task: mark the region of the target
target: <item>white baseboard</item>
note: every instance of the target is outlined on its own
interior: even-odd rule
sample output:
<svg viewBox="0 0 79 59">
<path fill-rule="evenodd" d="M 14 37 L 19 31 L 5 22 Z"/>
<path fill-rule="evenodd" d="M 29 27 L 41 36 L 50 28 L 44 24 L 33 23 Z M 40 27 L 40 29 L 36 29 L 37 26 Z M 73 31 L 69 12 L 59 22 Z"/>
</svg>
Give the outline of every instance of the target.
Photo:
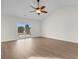
<svg viewBox="0 0 79 59">
<path fill-rule="evenodd" d="M 9 39 L 1 40 L 1 42 L 5 42 L 17 40 L 21 40 L 18 38 L 14 39 Z M 32 36 L 30 37 L 26 37 L 28 38 L 39 37 L 41 36 Z"/>
<path fill-rule="evenodd" d="M 43 35 L 42 37 L 53 39 L 64 41 L 68 42 L 77 43 L 79 42 L 74 41 L 70 41 L 63 38 L 62 40 L 62 38 L 58 38 L 54 37 L 46 36 Z"/>
</svg>

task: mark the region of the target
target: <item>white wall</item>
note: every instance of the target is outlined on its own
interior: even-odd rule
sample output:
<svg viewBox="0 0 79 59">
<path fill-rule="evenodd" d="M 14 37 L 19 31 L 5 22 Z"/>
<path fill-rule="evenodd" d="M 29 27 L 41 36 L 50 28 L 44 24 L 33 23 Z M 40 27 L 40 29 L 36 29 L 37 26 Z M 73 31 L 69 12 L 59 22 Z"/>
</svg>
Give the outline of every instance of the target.
<svg viewBox="0 0 79 59">
<path fill-rule="evenodd" d="M 17 40 L 17 27 L 16 26 L 17 22 L 25 22 L 23 23 L 27 22 L 32 23 L 32 27 L 31 30 L 32 37 L 36 37 L 40 36 L 40 21 L 39 20 L 35 20 L 27 19 L 20 18 L 9 16 L 1 16 L 1 33 L 2 37 L 1 35 L 1 41 L 8 41 L 13 40 Z"/>
<path fill-rule="evenodd" d="M 78 19 L 77 15 L 78 17 L 77 12 L 77 7 L 68 7 L 70 8 L 66 7 L 68 8 L 64 8 L 57 10 L 53 13 L 51 14 L 53 15 L 49 16 L 46 20 L 40 22 L 39 20 L 34 20 L 28 19 L 20 18 L 9 16 L 1 16 L 1 41 L 5 41 L 16 40 L 17 38 L 17 32 L 16 23 L 19 22 L 27 22 L 32 23 L 32 27 L 31 31 L 32 33 L 32 37 L 37 37 L 41 35 L 49 38 L 53 38 L 61 40 L 73 42 L 77 42 L 78 41 L 77 38 L 78 37 L 77 32 L 78 32 L 77 29 L 77 25 L 78 21 L 77 17 Z"/>
<path fill-rule="evenodd" d="M 78 21 L 77 17 L 78 19 L 77 15 L 78 17 L 77 12 L 77 7 L 66 7 L 68 8 L 64 8 L 57 10 L 53 13 L 52 14 L 52 15 L 47 18 L 47 19 L 42 22 L 43 26 L 42 27 L 42 36 L 48 37 L 49 38 L 53 38 L 66 41 L 74 42 L 78 42 L 77 36 L 78 38 L 77 31 L 78 33 L 77 28 L 77 22 L 78 24 L 77 20 Z"/>
</svg>

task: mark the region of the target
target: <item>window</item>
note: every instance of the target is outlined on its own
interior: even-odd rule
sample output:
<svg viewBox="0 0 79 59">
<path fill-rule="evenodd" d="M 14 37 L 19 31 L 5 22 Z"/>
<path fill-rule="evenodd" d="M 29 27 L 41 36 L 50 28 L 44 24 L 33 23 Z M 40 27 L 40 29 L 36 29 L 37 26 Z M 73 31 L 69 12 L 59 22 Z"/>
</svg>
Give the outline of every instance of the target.
<svg viewBox="0 0 79 59">
<path fill-rule="evenodd" d="M 32 26 L 31 23 L 17 23 L 17 31 L 18 37 L 22 38 L 26 38 L 27 35 L 31 35 L 31 31 L 30 31 Z"/>
</svg>

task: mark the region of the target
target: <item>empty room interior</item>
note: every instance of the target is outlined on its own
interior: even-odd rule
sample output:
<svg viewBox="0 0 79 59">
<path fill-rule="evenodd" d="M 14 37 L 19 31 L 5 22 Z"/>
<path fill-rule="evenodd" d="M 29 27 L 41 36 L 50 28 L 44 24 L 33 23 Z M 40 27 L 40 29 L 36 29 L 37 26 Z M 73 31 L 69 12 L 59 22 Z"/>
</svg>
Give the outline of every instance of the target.
<svg viewBox="0 0 79 59">
<path fill-rule="evenodd" d="M 76 0 L 1 0 L 1 59 L 78 59 L 78 1 Z"/>
</svg>

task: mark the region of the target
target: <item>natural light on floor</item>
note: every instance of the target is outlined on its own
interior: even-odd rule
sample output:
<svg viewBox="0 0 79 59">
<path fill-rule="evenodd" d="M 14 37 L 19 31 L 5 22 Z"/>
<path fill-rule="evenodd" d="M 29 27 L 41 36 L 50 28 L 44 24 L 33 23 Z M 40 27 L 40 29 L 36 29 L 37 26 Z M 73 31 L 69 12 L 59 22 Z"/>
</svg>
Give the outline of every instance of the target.
<svg viewBox="0 0 79 59">
<path fill-rule="evenodd" d="M 19 53 L 17 55 L 26 54 L 30 55 L 29 54 L 32 50 L 33 45 L 32 42 L 32 38 L 27 38 L 25 39 L 21 39 L 17 41 L 15 45 L 13 50 L 16 52 L 14 52 L 13 53 L 17 52 L 15 53 Z M 28 53 L 25 52 L 26 50 L 27 52 Z"/>
<path fill-rule="evenodd" d="M 59 58 L 53 57 L 54 58 L 46 57 L 30 57 L 27 59 L 61 59 L 63 58 Z"/>
</svg>

